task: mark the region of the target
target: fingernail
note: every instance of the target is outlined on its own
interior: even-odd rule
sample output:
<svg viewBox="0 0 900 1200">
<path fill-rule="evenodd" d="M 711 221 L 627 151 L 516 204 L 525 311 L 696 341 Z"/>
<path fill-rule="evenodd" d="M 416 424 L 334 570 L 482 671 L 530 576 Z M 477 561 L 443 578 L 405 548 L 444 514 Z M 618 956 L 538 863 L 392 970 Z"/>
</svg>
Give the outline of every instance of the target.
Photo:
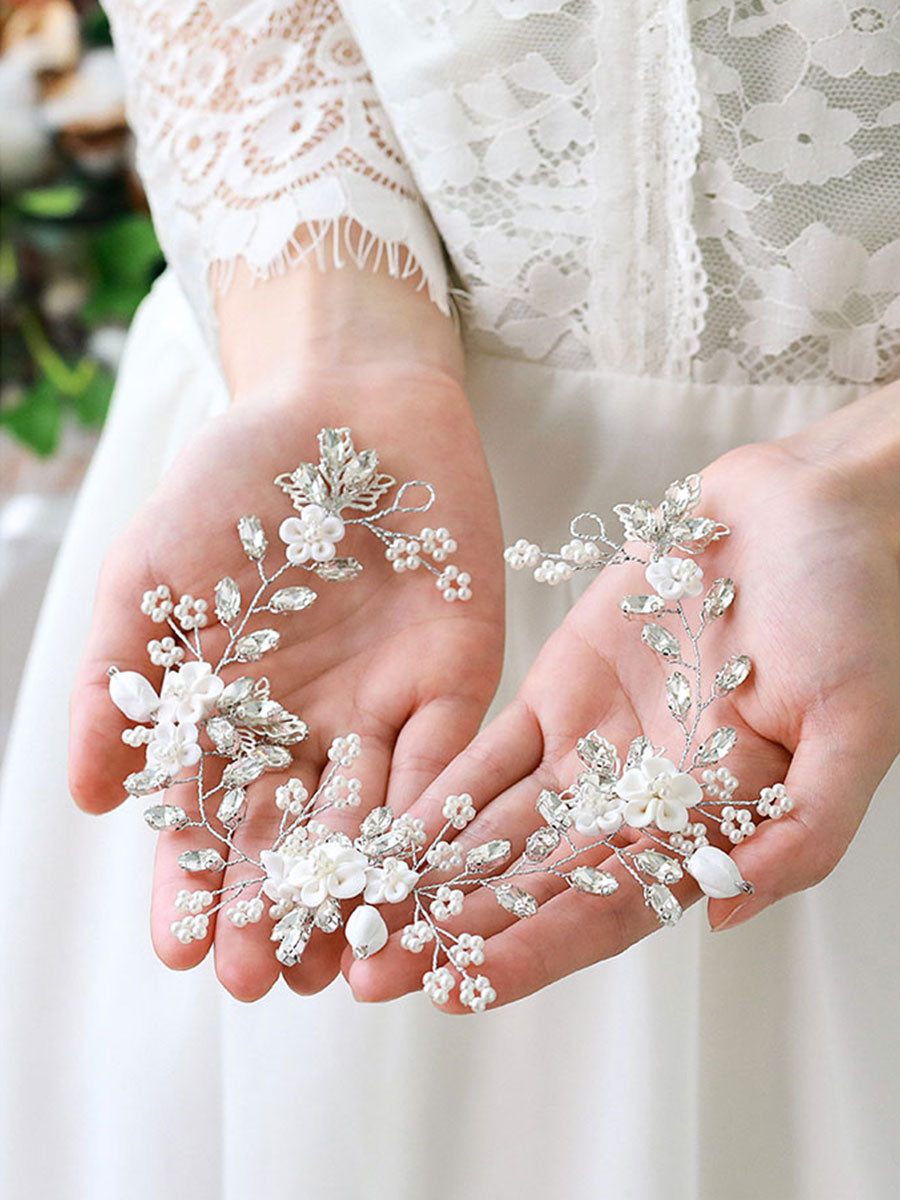
<svg viewBox="0 0 900 1200">
<path fill-rule="evenodd" d="M 748 901 L 744 900 L 739 903 L 721 920 L 715 924 L 710 923 L 711 933 L 719 932 L 732 927 L 739 922 L 737 918 L 740 913 L 747 908 Z M 750 914 L 745 912 L 745 916 L 740 920 L 746 919 Z"/>
</svg>

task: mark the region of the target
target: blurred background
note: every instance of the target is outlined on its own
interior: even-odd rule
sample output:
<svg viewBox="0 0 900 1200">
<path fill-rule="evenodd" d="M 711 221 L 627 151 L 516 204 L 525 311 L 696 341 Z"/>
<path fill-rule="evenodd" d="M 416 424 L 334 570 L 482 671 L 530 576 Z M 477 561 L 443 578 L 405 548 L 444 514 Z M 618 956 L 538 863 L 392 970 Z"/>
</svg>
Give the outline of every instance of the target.
<svg viewBox="0 0 900 1200">
<path fill-rule="evenodd" d="M 85 0 L 0 0 L 0 754 L 4 745 L 14 699 L 44 589 L 78 489 L 104 421 L 125 336 L 133 314 L 163 263 L 133 164 L 133 143 L 125 120 L 123 80 L 111 48 L 108 23 L 99 5 Z"/>
</svg>

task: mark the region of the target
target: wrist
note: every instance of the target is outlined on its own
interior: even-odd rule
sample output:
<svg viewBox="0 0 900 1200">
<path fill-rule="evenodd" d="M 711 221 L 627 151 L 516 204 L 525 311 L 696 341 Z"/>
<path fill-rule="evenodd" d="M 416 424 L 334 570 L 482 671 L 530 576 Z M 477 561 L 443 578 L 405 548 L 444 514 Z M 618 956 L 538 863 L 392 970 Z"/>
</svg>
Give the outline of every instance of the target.
<svg viewBox="0 0 900 1200">
<path fill-rule="evenodd" d="M 284 273 L 264 280 L 255 279 L 241 260 L 227 290 L 216 302 L 220 325 L 220 353 L 233 400 L 286 399 L 306 392 L 310 380 L 360 368 L 397 369 L 436 375 L 462 386 L 464 375 L 463 351 L 455 321 L 431 300 L 419 270 L 403 278 L 409 260 L 402 248 L 394 275 L 383 261 L 375 270 L 344 260 L 342 267 L 335 266 L 334 237 L 342 239 L 342 227 L 319 247 L 321 253 L 311 252 Z"/>
<path fill-rule="evenodd" d="M 800 433 L 785 439 L 781 444 L 815 472 L 819 484 L 833 497 L 866 509 L 867 513 L 900 557 L 900 381 L 883 387 L 836 411 Z"/>
</svg>

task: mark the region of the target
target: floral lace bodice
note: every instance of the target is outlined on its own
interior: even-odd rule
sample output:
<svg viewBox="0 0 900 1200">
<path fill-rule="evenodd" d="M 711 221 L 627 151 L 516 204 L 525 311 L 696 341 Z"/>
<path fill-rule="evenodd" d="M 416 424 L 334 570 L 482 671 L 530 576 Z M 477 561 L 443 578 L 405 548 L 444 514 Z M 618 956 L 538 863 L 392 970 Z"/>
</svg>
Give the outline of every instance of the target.
<svg viewBox="0 0 900 1200">
<path fill-rule="evenodd" d="M 209 319 L 208 295 L 241 255 L 259 276 L 283 269 L 305 253 L 322 253 L 325 232 L 341 220 L 341 259 L 415 273 L 442 307 L 455 295 L 469 342 L 502 354 L 560 366 L 716 382 L 873 383 L 900 375 L 900 0 L 629 0 L 232 0 L 109 0 L 116 40 L 126 66 L 140 164 L 163 245 L 202 317 Z"/>
</svg>

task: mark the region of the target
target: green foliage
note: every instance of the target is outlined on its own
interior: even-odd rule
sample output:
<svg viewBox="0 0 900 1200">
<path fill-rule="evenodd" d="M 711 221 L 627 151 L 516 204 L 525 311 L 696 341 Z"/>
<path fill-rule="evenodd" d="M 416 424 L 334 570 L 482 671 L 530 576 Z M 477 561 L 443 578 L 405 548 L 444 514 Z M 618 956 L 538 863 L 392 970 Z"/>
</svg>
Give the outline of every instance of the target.
<svg viewBox="0 0 900 1200">
<path fill-rule="evenodd" d="M 118 218 L 102 228 L 89 240 L 88 251 L 94 287 L 83 312 L 83 318 L 90 327 L 108 320 L 126 322 L 130 320 L 162 263 L 162 256 L 150 219 L 142 214 L 128 214 Z"/>
<path fill-rule="evenodd" d="M 31 386 L 15 406 L 0 413 L 0 425 L 41 456 L 49 456 L 55 450 L 59 440 L 62 417 L 62 406 L 59 395 L 51 382 L 46 377 Z"/>
</svg>

